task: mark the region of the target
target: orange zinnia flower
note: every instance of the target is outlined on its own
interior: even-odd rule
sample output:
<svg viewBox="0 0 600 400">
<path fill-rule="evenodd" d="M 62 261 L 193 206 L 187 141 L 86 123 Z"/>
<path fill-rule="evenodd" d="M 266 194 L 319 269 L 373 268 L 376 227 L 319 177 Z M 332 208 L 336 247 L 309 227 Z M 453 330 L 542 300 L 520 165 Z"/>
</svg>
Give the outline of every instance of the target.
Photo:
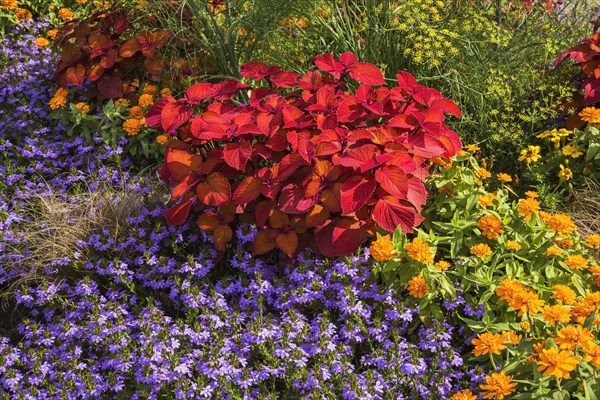
<svg viewBox="0 0 600 400">
<path fill-rule="evenodd" d="M 153 95 L 149 94 L 143 94 L 139 97 L 138 104 L 143 107 L 144 107 L 152 105 L 154 101 L 153 99 Z"/>
<path fill-rule="evenodd" d="M 546 306 L 542 313 L 542 318 L 548 323 L 553 325 L 559 322 L 562 323 L 568 323 L 570 320 L 570 310 L 561 305 L 554 305 L 550 306 Z"/>
<path fill-rule="evenodd" d="M 576 255 L 572 255 L 568 257 L 565 261 L 565 265 L 566 263 L 571 269 L 582 270 L 586 269 L 589 267 L 588 262 L 586 258 L 578 254 Z"/>
<path fill-rule="evenodd" d="M 541 209 L 539 208 L 540 204 L 538 201 L 530 197 L 526 199 L 520 199 L 517 206 L 517 210 L 521 213 L 524 214 L 524 218 L 526 221 L 530 220 L 532 214 L 537 212 Z"/>
<path fill-rule="evenodd" d="M 493 253 L 491 249 L 487 244 L 481 243 L 470 247 L 470 254 L 474 255 L 482 259 L 486 256 L 490 255 Z"/>
<path fill-rule="evenodd" d="M 593 333 L 580 325 L 570 325 L 558 331 L 558 336 L 554 340 L 556 344 L 560 346 L 561 349 L 574 350 L 577 346 L 581 346 L 590 341 L 593 341 Z"/>
<path fill-rule="evenodd" d="M 156 137 L 156 141 L 161 145 L 162 145 L 166 144 L 169 140 L 169 137 L 167 135 L 163 134 Z"/>
<path fill-rule="evenodd" d="M 476 338 L 472 339 L 472 343 L 474 347 L 472 353 L 476 356 L 484 355 L 489 354 L 501 354 L 501 350 L 507 349 L 504 343 L 504 339 L 503 335 L 486 332 L 484 333 L 478 334 Z"/>
<path fill-rule="evenodd" d="M 424 278 L 420 274 L 410 279 L 408 283 L 408 290 L 411 295 L 416 298 L 422 298 L 428 293 L 429 289 L 425 282 Z"/>
<path fill-rule="evenodd" d="M 593 235 L 588 236 L 585 243 L 586 247 L 597 249 L 600 249 L 600 235 L 596 234 L 591 234 Z"/>
<path fill-rule="evenodd" d="M 391 259 L 395 253 L 395 249 L 393 244 L 389 237 L 385 236 L 384 237 L 380 237 L 371 244 L 370 249 L 370 254 L 375 260 L 380 261 L 385 261 Z"/>
<path fill-rule="evenodd" d="M 479 219 L 477 223 L 477 227 L 481 229 L 484 236 L 485 236 L 489 239 L 497 239 L 504 232 L 504 228 L 500 219 L 492 215 L 484 215 Z"/>
<path fill-rule="evenodd" d="M 450 263 L 444 260 L 439 260 L 439 261 L 435 263 L 436 268 L 440 270 L 441 271 L 445 271 L 449 269 L 451 265 Z"/>
<path fill-rule="evenodd" d="M 574 232 L 576 228 L 576 226 L 568 215 L 560 213 L 549 216 L 547 222 L 551 229 L 557 231 L 558 235 L 562 237 L 566 236 Z"/>
<path fill-rule="evenodd" d="M 502 335 L 503 341 L 512 345 L 518 345 L 522 339 L 521 335 L 516 334 L 514 331 L 503 331 L 501 335 Z"/>
<path fill-rule="evenodd" d="M 143 121 L 138 119 L 132 118 L 130 118 L 123 123 L 123 129 L 128 135 L 133 136 L 138 134 L 141 130 L 143 126 Z"/>
<path fill-rule="evenodd" d="M 544 304 L 544 300 L 539 299 L 538 294 L 531 290 L 528 289 L 515 293 L 514 297 L 507 300 L 510 307 L 518 311 L 518 316 L 523 316 L 526 312 L 532 315 L 536 314 L 541 311 Z"/>
<path fill-rule="evenodd" d="M 520 244 L 516 241 L 512 240 L 508 240 L 510 241 L 507 241 L 506 246 L 507 249 L 513 251 L 518 251 L 522 248 Z"/>
<path fill-rule="evenodd" d="M 557 348 L 552 348 L 548 349 L 543 349 L 539 355 L 539 360 L 537 361 L 538 371 L 544 371 L 544 376 L 554 376 L 557 378 L 570 378 L 570 371 L 574 370 L 579 362 L 577 356 L 573 356 L 570 351 L 564 350 L 559 352 Z"/>
<path fill-rule="evenodd" d="M 587 354 L 581 361 L 587 362 L 591 362 L 596 368 L 600 368 L 600 346 L 595 343 L 590 341 L 590 342 L 585 343 L 582 347 L 583 352 Z"/>
<path fill-rule="evenodd" d="M 407 251 L 407 255 L 415 261 L 428 264 L 433 263 L 434 257 L 430 250 L 428 243 L 421 239 L 417 237 L 407 244 L 405 248 Z"/>
<path fill-rule="evenodd" d="M 497 176 L 498 181 L 502 182 L 503 183 L 507 183 L 512 181 L 512 177 L 508 174 L 504 173 L 498 173 Z"/>
<path fill-rule="evenodd" d="M 506 301 L 514 296 L 518 292 L 525 290 L 525 287 L 519 282 L 515 280 L 509 279 L 504 279 L 499 285 L 499 286 L 496 290 L 496 295 L 498 295 L 500 299 Z"/>
<path fill-rule="evenodd" d="M 572 289 L 565 285 L 558 284 L 553 287 L 554 291 L 553 292 L 552 298 L 556 299 L 567 305 L 571 305 L 575 304 L 576 297 L 576 293 Z"/>
<path fill-rule="evenodd" d="M 512 382 L 512 375 L 506 375 L 503 371 L 498 373 L 493 373 L 485 378 L 487 383 L 483 384 L 480 384 L 480 388 L 485 392 L 484 399 L 491 399 L 495 398 L 499 400 L 503 400 L 507 396 L 514 392 L 514 388 L 515 388 L 517 384 Z"/>
<path fill-rule="evenodd" d="M 455 393 L 451 398 L 450 400 L 475 400 L 477 399 L 476 395 L 472 393 L 469 389 L 459 392 Z"/>
<path fill-rule="evenodd" d="M 581 118 L 583 121 L 591 123 L 600 123 L 600 109 L 596 109 L 595 107 L 586 107 L 578 114 Z"/>
</svg>

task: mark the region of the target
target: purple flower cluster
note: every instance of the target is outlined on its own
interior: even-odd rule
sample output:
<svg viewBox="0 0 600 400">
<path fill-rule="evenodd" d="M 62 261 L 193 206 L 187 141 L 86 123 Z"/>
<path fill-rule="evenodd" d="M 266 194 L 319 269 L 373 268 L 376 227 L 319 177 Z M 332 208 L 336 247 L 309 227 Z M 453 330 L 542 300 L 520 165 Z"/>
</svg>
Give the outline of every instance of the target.
<svg viewBox="0 0 600 400">
<path fill-rule="evenodd" d="M 468 353 L 461 331 L 445 322 L 421 316 L 419 308 L 408 307 L 394 290 L 381 288 L 371 275 L 368 255 L 329 261 L 307 251 L 290 262 L 273 255 L 259 258 L 251 256 L 251 245 L 257 230 L 251 226 L 240 226 L 233 249 L 219 259 L 208 237 L 191 225 L 166 227 L 163 208 L 150 193 L 151 185 L 122 171 L 126 165 L 109 166 L 119 149 L 85 145 L 81 138 L 67 139 L 63 128 L 48 117 L 45 107 L 53 91 L 50 81 L 54 60 L 50 51 L 37 49 L 34 42 L 36 27 L 30 32 L 17 32 L 0 46 L 2 64 L 10 59 L 15 67 L 0 75 L 0 103 L 14 106 L 0 106 L 0 175 L 5 177 L 0 184 L 0 288 L 28 272 L 11 249 L 24 239 L 24 229 L 32 223 L 24 211 L 33 198 L 49 193 L 65 195 L 65 199 L 82 199 L 106 183 L 136 191 L 144 205 L 132 208 L 123 231 L 117 235 L 108 227 L 95 227 L 77 241 L 77 250 L 58 257 L 44 271 L 45 279 L 25 283 L 12 298 L 16 313 L 11 323 L 0 322 L 0 398 L 4 391 L 10 399 L 163 399 L 274 399 L 278 398 L 409 399 L 449 398 L 453 392 L 470 386 L 473 390 L 483 371 L 466 364 L 461 355 Z M 22 268 L 2 268 L 21 264 Z"/>
</svg>

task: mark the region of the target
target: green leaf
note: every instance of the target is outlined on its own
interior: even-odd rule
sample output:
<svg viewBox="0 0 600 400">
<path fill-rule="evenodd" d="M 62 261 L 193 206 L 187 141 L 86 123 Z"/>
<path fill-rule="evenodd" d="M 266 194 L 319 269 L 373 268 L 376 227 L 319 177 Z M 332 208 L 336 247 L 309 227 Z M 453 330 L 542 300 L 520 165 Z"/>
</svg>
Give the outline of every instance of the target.
<svg viewBox="0 0 600 400">
<path fill-rule="evenodd" d="M 592 385 L 593 384 L 589 381 L 591 380 L 585 380 L 584 378 L 583 382 L 585 395 L 585 399 L 590 400 L 598 400 L 598 396 L 596 396 L 600 394 L 600 385 L 597 381 Z"/>
</svg>

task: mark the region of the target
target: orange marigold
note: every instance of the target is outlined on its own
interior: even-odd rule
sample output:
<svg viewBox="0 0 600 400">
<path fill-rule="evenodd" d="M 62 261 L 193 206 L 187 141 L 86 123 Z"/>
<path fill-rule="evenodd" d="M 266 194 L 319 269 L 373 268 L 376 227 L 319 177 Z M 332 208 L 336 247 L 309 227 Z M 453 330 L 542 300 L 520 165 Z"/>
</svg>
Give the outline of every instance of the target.
<svg viewBox="0 0 600 400">
<path fill-rule="evenodd" d="M 73 12 L 68 8 L 64 8 L 64 7 L 58 10 L 58 17 L 65 22 L 70 20 L 73 19 Z"/>
<path fill-rule="evenodd" d="M 565 265 L 566 263 L 571 269 L 582 270 L 586 269 L 589 267 L 588 262 L 588 260 L 584 257 L 578 254 L 576 255 L 572 255 L 568 257 L 565 261 Z"/>
<path fill-rule="evenodd" d="M 585 243 L 586 247 L 590 248 L 599 249 L 600 249 L 600 235 L 598 234 L 593 234 L 589 236 L 588 236 Z"/>
<path fill-rule="evenodd" d="M 160 92 L 160 94 L 162 97 L 171 96 L 172 94 L 171 90 L 168 88 L 162 88 Z"/>
<path fill-rule="evenodd" d="M 504 228 L 500 219 L 492 215 L 484 215 L 477 221 L 477 227 L 481 229 L 484 236 L 485 236 L 489 239 L 497 239 L 504 232 Z"/>
<path fill-rule="evenodd" d="M 542 318 L 548 323 L 552 325 L 559 323 L 568 323 L 570 320 L 570 310 L 561 305 L 550 305 L 545 307 L 542 313 Z"/>
<path fill-rule="evenodd" d="M 552 298 L 553 298 L 567 305 L 571 305 L 575 304 L 576 297 L 576 293 L 572 289 L 565 285 L 558 284 L 553 287 L 553 291 Z"/>
<path fill-rule="evenodd" d="M 450 399 L 451 400 L 477 400 L 477 396 L 474 394 L 468 389 L 461 391 L 454 394 Z"/>
<path fill-rule="evenodd" d="M 41 38 L 37 38 L 35 41 L 38 47 L 38 48 L 42 48 L 49 45 L 50 42 L 45 38 L 39 37 Z"/>
<path fill-rule="evenodd" d="M 591 362 L 596 368 L 600 368 L 600 346 L 595 343 L 590 341 L 585 343 L 582 347 L 583 352 L 587 355 L 581 361 L 587 362 Z"/>
<path fill-rule="evenodd" d="M 526 312 L 532 315 L 536 314 L 541 311 L 544 304 L 544 300 L 539 299 L 538 294 L 531 290 L 527 289 L 515 293 L 513 297 L 506 300 L 509 306 L 514 309 L 518 311 L 518 316 L 523 316 Z"/>
<path fill-rule="evenodd" d="M 584 122 L 585 121 L 591 123 L 600 123 L 600 109 L 598 109 L 594 107 L 586 107 L 578 114 Z"/>
<path fill-rule="evenodd" d="M 406 244 L 405 248 L 409 257 L 418 262 L 430 264 L 433 263 L 434 257 L 427 242 L 417 237 L 410 242 Z"/>
<path fill-rule="evenodd" d="M 373 258 L 378 261 L 385 261 L 390 259 L 394 256 L 395 250 L 394 246 L 392 242 L 388 236 L 378 237 L 371 245 L 370 248 L 370 253 Z"/>
<path fill-rule="evenodd" d="M 579 324 L 583 324 L 588 317 L 594 312 L 594 307 L 586 302 L 577 302 L 573 307 L 571 311 L 572 320 Z"/>
<path fill-rule="evenodd" d="M 153 95 L 149 94 L 143 94 L 139 97 L 138 104 L 143 107 L 144 107 L 152 105 L 154 101 L 153 99 Z"/>
<path fill-rule="evenodd" d="M 11 9 L 16 8 L 17 4 L 17 1 L 15 0 L 1 0 L 0 3 L 0 7 L 10 10 Z"/>
<path fill-rule="evenodd" d="M 526 199 L 520 199 L 517 206 L 517 210 L 522 214 L 524 214 L 524 219 L 529 220 L 532 214 L 537 212 L 541 209 L 539 208 L 540 204 L 538 201 L 533 198 L 528 198 Z"/>
<path fill-rule="evenodd" d="M 129 117 L 132 118 L 141 119 L 145 117 L 145 114 L 143 109 L 139 106 L 134 106 L 129 109 Z"/>
<path fill-rule="evenodd" d="M 578 346 L 582 346 L 586 343 L 593 340 L 593 333 L 587 329 L 580 325 L 570 325 L 565 327 L 558 331 L 558 335 L 554 340 L 556 344 L 560 346 L 561 349 L 574 350 Z"/>
<path fill-rule="evenodd" d="M 484 333 L 478 334 L 476 338 L 472 339 L 472 343 L 474 347 L 472 353 L 476 356 L 484 355 L 489 354 L 501 354 L 502 349 L 503 350 L 507 348 L 504 344 L 504 339 L 503 335 L 486 332 Z"/>
<path fill-rule="evenodd" d="M 492 254 L 493 253 L 491 249 L 487 244 L 481 243 L 470 247 L 470 254 L 474 255 L 482 259 L 487 256 Z"/>
<path fill-rule="evenodd" d="M 416 298 L 422 298 L 429 292 L 429 288 L 426 284 L 424 279 L 421 275 L 417 275 L 410 279 L 408 283 L 408 290 L 411 295 Z"/>
<path fill-rule="evenodd" d="M 480 384 L 480 388 L 484 391 L 484 399 L 491 399 L 495 398 L 499 400 L 503 400 L 507 396 L 514 392 L 514 388 L 515 388 L 517 384 L 512 382 L 512 375 L 507 375 L 503 372 L 495 372 L 485 378 L 486 382 L 485 384 Z"/>
<path fill-rule="evenodd" d="M 439 260 L 439 261 L 435 263 L 436 268 L 440 270 L 441 271 L 445 271 L 449 269 L 451 265 L 448 261 L 443 260 Z"/>
<path fill-rule="evenodd" d="M 522 246 L 516 241 L 512 240 L 508 240 L 510 241 L 507 241 L 506 246 L 507 249 L 513 251 L 517 251 L 521 250 Z"/>
<path fill-rule="evenodd" d="M 537 361 L 538 371 L 544 371 L 544 376 L 554 376 L 557 378 L 570 378 L 570 371 L 573 371 L 576 367 L 579 361 L 577 356 L 573 356 L 570 351 L 564 350 L 559 352 L 557 348 L 552 348 L 548 349 L 543 349 L 539 355 L 539 360 Z"/>
<path fill-rule="evenodd" d="M 512 298 L 517 293 L 526 289 L 520 282 L 512 279 L 504 279 L 499 285 L 495 292 L 498 297 L 502 300 L 508 301 L 508 299 Z"/>
<path fill-rule="evenodd" d="M 567 236 L 574 232 L 576 228 L 575 224 L 569 216 L 565 214 L 559 213 L 550 216 L 547 222 L 551 229 L 555 230 L 559 236 Z"/>
<path fill-rule="evenodd" d="M 151 84 L 146 84 L 142 90 L 142 93 L 145 94 L 155 95 L 156 94 L 158 89 L 156 85 Z"/>
<path fill-rule="evenodd" d="M 143 126 L 143 122 L 141 120 L 133 118 L 130 118 L 123 123 L 123 129 L 128 135 L 133 136 L 138 134 L 141 130 Z"/>
<path fill-rule="evenodd" d="M 167 135 L 163 134 L 162 135 L 158 135 L 156 138 L 156 140 L 160 145 L 164 145 L 165 144 L 169 141 L 169 137 Z"/>
<path fill-rule="evenodd" d="M 503 183 L 507 183 L 512 182 L 512 178 L 509 174 L 503 173 L 498 173 L 497 176 L 498 181 L 502 182 Z"/>
<path fill-rule="evenodd" d="M 67 102 L 67 101 L 66 97 L 60 96 L 55 95 L 48 103 L 51 109 L 54 110 L 58 108 L 63 107 Z"/>
<path fill-rule="evenodd" d="M 560 248 L 556 247 L 548 247 L 550 248 L 546 249 L 545 254 L 551 256 L 557 256 L 561 254 L 562 254 L 563 251 Z"/>
</svg>

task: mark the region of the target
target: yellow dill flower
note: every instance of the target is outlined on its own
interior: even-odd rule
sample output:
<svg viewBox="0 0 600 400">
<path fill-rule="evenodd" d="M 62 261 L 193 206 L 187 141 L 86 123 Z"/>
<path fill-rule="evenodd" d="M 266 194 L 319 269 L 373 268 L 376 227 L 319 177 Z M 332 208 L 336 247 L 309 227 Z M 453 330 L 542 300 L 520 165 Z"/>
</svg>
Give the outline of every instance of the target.
<svg viewBox="0 0 600 400">
<path fill-rule="evenodd" d="M 496 240 L 504 232 L 504 228 L 500 219 L 492 215 L 483 215 L 478 221 L 476 225 L 478 228 L 482 230 L 483 235 L 490 239 Z"/>
<path fill-rule="evenodd" d="M 540 203 L 534 198 L 529 198 L 525 199 L 520 199 L 517 206 L 517 210 L 522 214 L 523 214 L 526 221 L 530 219 L 533 213 L 539 212 L 540 208 L 539 209 Z"/>
<path fill-rule="evenodd" d="M 537 361 L 538 371 L 544 371 L 544 376 L 554 376 L 557 378 L 570 378 L 570 371 L 573 371 L 577 366 L 579 361 L 577 356 L 573 356 L 570 351 L 564 350 L 559 352 L 557 348 L 551 348 L 549 349 L 543 349 L 539 355 L 539 360 Z"/>
<path fill-rule="evenodd" d="M 497 176 L 498 181 L 502 182 L 503 183 L 507 183 L 512 182 L 512 178 L 509 174 L 503 173 L 498 173 Z"/>
<path fill-rule="evenodd" d="M 588 236 L 585 243 L 585 246 L 589 248 L 599 249 L 600 247 L 600 235 L 596 234 L 591 234 L 593 235 Z"/>
<path fill-rule="evenodd" d="M 410 279 L 408 283 L 408 290 L 411 295 L 416 298 L 422 298 L 429 292 L 429 288 L 426 284 L 424 279 L 421 275 L 417 275 Z"/>
<path fill-rule="evenodd" d="M 163 134 L 156 137 L 156 141 L 161 145 L 162 145 L 166 144 L 169 140 L 169 137 L 167 135 Z"/>
<path fill-rule="evenodd" d="M 537 162 L 541 157 L 540 153 L 541 149 L 540 146 L 529 145 L 526 149 L 521 150 L 520 155 L 518 159 L 520 161 L 526 162 L 528 164 L 532 164 Z"/>
<path fill-rule="evenodd" d="M 392 242 L 388 236 L 378 237 L 371 245 L 370 248 L 370 254 L 375 260 L 380 261 L 385 261 L 391 259 L 394 255 L 395 251 L 394 246 Z"/>
<path fill-rule="evenodd" d="M 566 263 L 571 269 L 582 270 L 586 269 L 589 267 L 587 259 L 582 256 L 578 254 L 576 255 L 572 255 L 568 257 L 565 261 L 565 265 Z"/>
<path fill-rule="evenodd" d="M 560 168 L 560 170 L 558 174 L 560 180 L 566 181 L 570 180 L 573 176 L 571 169 L 564 167 L 561 163 Z"/>
<path fill-rule="evenodd" d="M 508 240 L 510 241 L 507 241 L 506 246 L 507 249 L 513 251 L 517 251 L 521 250 L 522 246 L 516 241 L 512 240 Z"/>
<path fill-rule="evenodd" d="M 561 305 L 549 305 L 544 308 L 542 314 L 542 318 L 549 324 L 553 325 L 559 322 L 562 323 L 568 323 L 571 317 L 570 310 Z"/>
<path fill-rule="evenodd" d="M 477 396 L 474 394 L 468 389 L 461 391 L 454 394 L 450 399 L 451 400 L 477 400 Z"/>
<path fill-rule="evenodd" d="M 58 10 L 58 17 L 62 20 L 66 22 L 72 19 L 74 15 L 72 11 L 68 8 L 64 8 L 64 7 Z"/>
<path fill-rule="evenodd" d="M 595 107 L 586 107 L 578 114 L 581 118 L 583 121 L 591 123 L 600 123 L 600 109 L 596 109 Z"/>
<path fill-rule="evenodd" d="M 503 400 L 507 396 L 514 392 L 514 388 L 515 388 L 517 384 L 512 382 L 512 375 L 507 375 L 503 372 L 495 372 L 485 378 L 486 381 L 485 384 L 480 384 L 480 388 L 484 393 L 484 399 L 494 399 Z"/>
<path fill-rule="evenodd" d="M 418 262 L 424 263 L 428 264 L 433 263 L 434 258 L 434 254 L 430 250 L 428 243 L 421 239 L 417 237 L 410 242 L 406 244 L 405 248 L 409 257 Z"/>
<path fill-rule="evenodd" d="M 138 134 L 141 130 L 143 126 L 143 124 L 142 120 L 133 118 L 131 118 L 126 120 L 123 124 L 123 129 L 127 134 L 128 135 L 133 136 Z"/>
<path fill-rule="evenodd" d="M 579 148 L 577 145 L 566 145 L 568 146 L 563 147 L 562 152 L 563 155 L 572 157 L 573 158 L 577 158 L 584 154 L 583 153 Z"/>
<path fill-rule="evenodd" d="M 504 337 L 500 334 L 496 334 L 488 332 L 478 334 L 476 338 L 472 339 L 472 344 L 475 348 L 471 352 L 476 356 L 491 354 L 501 354 L 502 350 L 506 349 L 506 345 L 504 345 Z"/>
<path fill-rule="evenodd" d="M 470 247 L 470 254 L 474 255 L 481 259 L 493 253 L 491 249 L 487 244 L 481 243 Z"/>
<path fill-rule="evenodd" d="M 152 105 L 154 101 L 153 96 L 154 95 L 148 94 L 142 94 L 139 98 L 138 102 L 139 106 L 140 106 L 144 107 Z"/>
<path fill-rule="evenodd" d="M 37 38 L 35 41 L 38 47 L 38 48 L 42 48 L 48 45 L 49 45 L 50 42 L 45 38 L 39 37 L 41 38 Z"/>
<path fill-rule="evenodd" d="M 559 236 L 563 237 L 569 235 L 575 231 L 576 227 L 574 223 L 570 217 L 566 214 L 558 213 L 550 216 L 547 221 L 547 222 L 551 229 L 555 230 Z"/>
</svg>

